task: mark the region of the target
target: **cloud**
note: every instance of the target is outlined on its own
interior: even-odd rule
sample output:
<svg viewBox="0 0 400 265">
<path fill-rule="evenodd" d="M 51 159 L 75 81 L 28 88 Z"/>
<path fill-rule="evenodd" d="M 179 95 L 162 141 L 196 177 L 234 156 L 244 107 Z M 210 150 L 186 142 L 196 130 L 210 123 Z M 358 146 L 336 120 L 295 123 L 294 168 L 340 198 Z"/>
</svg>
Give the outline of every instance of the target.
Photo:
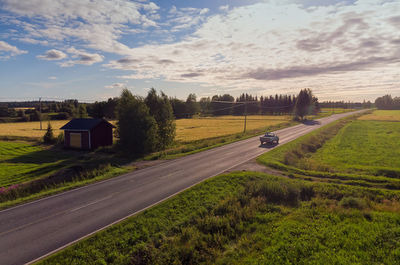
<svg viewBox="0 0 400 265">
<path fill-rule="evenodd" d="M 88 48 L 120 54 L 125 54 L 131 49 L 117 40 L 122 37 L 121 36 L 136 28 L 137 30 L 146 29 L 150 27 L 157 27 L 157 11 L 159 8 L 154 2 L 134 2 L 126 0 L 116 0 L 114 1 L 102 0 L 93 1 L 89 0 L 54 0 L 50 1 L 46 0 L 21 1 L 7 0 L 2 0 L 2 9 L 16 15 L 14 16 L 18 18 L 9 18 L 7 21 L 21 27 L 25 32 L 24 37 L 26 41 L 34 42 L 43 39 L 49 41 L 59 41 L 57 42 L 69 41 L 83 44 Z"/>
<path fill-rule="evenodd" d="M 14 56 L 28 53 L 28 51 L 18 49 L 17 47 L 9 44 L 9 43 L 2 41 L 0 41 L 0 58 L 7 59 L 11 56 Z"/>
<path fill-rule="evenodd" d="M 367 69 L 370 67 L 376 67 L 380 65 L 384 65 L 390 63 L 396 63 L 400 62 L 400 57 L 372 57 L 361 60 L 353 62 L 345 63 L 337 63 L 317 65 L 292 66 L 287 68 L 281 69 L 267 69 L 259 68 L 255 70 L 250 71 L 242 76 L 245 78 L 250 78 L 260 80 L 278 80 L 288 78 L 293 78 L 318 75 L 322 74 L 339 73 L 341 72 L 356 71 Z"/>
<path fill-rule="evenodd" d="M 53 80 L 57 80 L 57 77 L 55 76 L 51 76 L 49 77 L 48 78 L 48 79 Z"/>
<path fill-rule="evenodd" d="M 222 6 L 221 7 L 220 5 L 219 10 L 224 11 L 228 11 L 229 9 L 229 5 L 224 5 Z"/>
<path fill-rule="evenodd" d="M 192 72 L 190 73 L 182 74 L 181 77 L 186 78 L 191 78 L 200 76 L 204 75 L 201 73 Z"/>
<path fill-rule="evenodd" d="M 67 52 L 72 55 L 70 56 L 76 60 L 70 60 L 59 63 L 61 67 L 70 67 L 77 64 L 86 65 L 91 65 L 95 63 L 102 62 L 104 58 L 102 55 L 95 53 L 89 53 L 85 51 L 76 49 L 77 48 L 72 47 L 68 49 L 67 48 Z"/>
<path fill-rule="evenodd" d="M 68 55 L 63 52 L 55 49 L 52 49 L 47 51 L 42 55 L 38 55 L 37 58 L 44 60 L 61 60 L 66 58 L 67 56 Z"/>
<path fill-rule="evenodd" d="M 113 83 L 115 84 L 105 86 L 105 88 L 116 89 L 128 88 L 126 87 L 128 86 L 124 83 Z"/>
</svg>

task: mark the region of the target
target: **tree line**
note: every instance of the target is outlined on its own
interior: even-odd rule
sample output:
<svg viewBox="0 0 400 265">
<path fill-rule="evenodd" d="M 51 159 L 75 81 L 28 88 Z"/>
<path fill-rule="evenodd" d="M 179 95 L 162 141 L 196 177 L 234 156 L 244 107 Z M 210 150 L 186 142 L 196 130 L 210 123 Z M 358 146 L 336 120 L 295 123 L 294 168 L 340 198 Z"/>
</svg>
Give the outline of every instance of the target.
<svg viewBox="0 0 400 265">
<path fill-rule="evenodd" d="M 386 96 L 379 97 L 375 100 L 375 104 L 378 109 L 389 110 L 400 110 L 400 97 L 394 97 L 393 99 L 391 95 L 384 95 Z"/>
</svg>

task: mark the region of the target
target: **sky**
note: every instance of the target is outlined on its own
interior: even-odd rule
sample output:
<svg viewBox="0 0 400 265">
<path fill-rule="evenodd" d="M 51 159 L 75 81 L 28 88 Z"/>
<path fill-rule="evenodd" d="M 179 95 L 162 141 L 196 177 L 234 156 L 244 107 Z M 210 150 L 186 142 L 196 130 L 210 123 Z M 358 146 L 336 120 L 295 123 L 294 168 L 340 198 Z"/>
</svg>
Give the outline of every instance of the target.
<svg viewBox="0 0 400 265">
<path fill-rule="evenodd" d="M 195 93 L 198 98 L 228 93 L 236 97 L 243 92 L 254 95 L 297 94 L 301 88 L 311 88 L 319 100 L 372 101 L 385 94 L 400 97 L 400 0 L 394 0 L 266 0 L 262 1 L 250 0 L 173 0 L 169 1 L 125 0 L 0 0 L 0 101 L 15 100 L 34 100 L 40 97 L 50 99 L 65 99 L 72 98 L 84 101 L 102 100 L 120 95 L 122 89 L 127 88 L 137 95 L 145 96 L 149 88 L 154 87 L 170 96 L 185 99 L 189 93 Z"/>
</svg>

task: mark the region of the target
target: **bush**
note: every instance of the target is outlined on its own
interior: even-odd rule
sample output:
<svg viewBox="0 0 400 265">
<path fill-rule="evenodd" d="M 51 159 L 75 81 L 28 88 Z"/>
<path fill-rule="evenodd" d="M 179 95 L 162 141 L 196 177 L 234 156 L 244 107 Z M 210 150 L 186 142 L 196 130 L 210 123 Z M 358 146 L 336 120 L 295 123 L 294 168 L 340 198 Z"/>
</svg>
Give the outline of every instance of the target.
<svg viewBox="0 0 400 265">
<path fill-rule="evenodd" d="M 57 135 L 56 143 L 59 145 L 63 145 L 64 143 L 64 133 L 60 132 L 58 136 Z"/>
<path fill-rule="evenodd" d="M 253 183 L 246 187 L 246 191 L 255 196 L 264 197 L 268 202 L 273 203 L 279 203 L 286 204 L 294 206 L 299 203 L 300 193 L 300 187 L 290 183 L 286 183 L 278 181 L 266 181 L 259 183 L 255 184 Z"/>
<path fill-rule="evenodd" d="M 367 204 L 365 200 L 364 199 L 355 197 L 347 196 L 348 197 L 343 197 L 340 202 L 340 206 L 344 207 L 345 208 L 352 208 L 361 210 L 367 207 Z"/>
<path fill-rule="evenodd" d="M 51 144 L 55 143 L 57 139 L 54 136 L 52 127 L 50 123 L 48 123 L 48 125 L 47 130 L 44 136 L 43 135 L 43 139 L 44 143 Z"/>
<path fill-rule="evenodd" d="M 69 113 L 65 112 L 61 112 L 55 115 L 52 115 L 51 118 L 53 120 L 66 120 L 70 119 L 70 117 Z"/>
</svg>

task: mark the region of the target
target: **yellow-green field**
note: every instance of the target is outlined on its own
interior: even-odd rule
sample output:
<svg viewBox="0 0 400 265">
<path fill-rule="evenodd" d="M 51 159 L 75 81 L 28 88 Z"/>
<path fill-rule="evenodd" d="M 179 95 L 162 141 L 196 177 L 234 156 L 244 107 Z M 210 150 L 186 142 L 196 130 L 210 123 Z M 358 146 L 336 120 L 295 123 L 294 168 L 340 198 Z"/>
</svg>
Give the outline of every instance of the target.
<svg viewBox="0 0 400 265">
<path fill-rule="evenodd" d="M 192 118 L 193 119 L 181 119 L 176 121 L 176 140 L 179 141 L 186 142 L 203 139 L 238 133 L 242 132 L 244 127 L 244 116 L 222 116 L 220 117 Z M 292 116 L 269 116 L 256 115 L 247 117 L 247 130 L 250 130 L 268 127 L 286 122 L 290 120 Z"/>
<path fill-rule="evenodd" d="M 47 127 L 48 122 L 43 120 L 42 125 L 42 130 L 40 130 L 40 122 L 29 122 L 7 123 L 0 123 L 0 136 L 12 136 L 33 137 L 40 138 L 45 134 Z M 61 120 L 63 121 L 50 121 L 55 137 L 62 131 L 58 129 L 69 121 Z"/>
<path fill-rule="evenodd" d="M 375 110 L 370 114 L 364 115 L 357 119 L 362 120 L 366 120 L 385 121 L 400 121 L 400 110 Z"/>
<path fill-rule="evenodd" d="M 220 117 L 210 117 L 202 118 L 182 119 L 176 120 L 177 131 L 176 140 L 185 142 L 228 135 L 238 133 L 243 131 L 244 121 L 244 116 L 222 116 Z M 40 130 L 40 126 L 39 122 L 0 123 L 0 136 L 10 136 L 33 137 L 40 138 L 45 134 L 47 126 L 47 121 L 42 123 L 43 130 Z M 247 117 L 247 129 L 250 130 L 268 127 L 289 121 L 292 116 L 266 116 L 256 115 Z M 51 123 L 55 137 L 62 131 L 58 129 L 69 121 L 64 120 L 60 121 L 51 121 Z"/>
<path fill-rule="evenodd" d="M 348 112 L 356 110 L 354 109 L 337 108 L 321 108 L 321 112 L 333 113 L 336 114 Z"/>
</svg>

